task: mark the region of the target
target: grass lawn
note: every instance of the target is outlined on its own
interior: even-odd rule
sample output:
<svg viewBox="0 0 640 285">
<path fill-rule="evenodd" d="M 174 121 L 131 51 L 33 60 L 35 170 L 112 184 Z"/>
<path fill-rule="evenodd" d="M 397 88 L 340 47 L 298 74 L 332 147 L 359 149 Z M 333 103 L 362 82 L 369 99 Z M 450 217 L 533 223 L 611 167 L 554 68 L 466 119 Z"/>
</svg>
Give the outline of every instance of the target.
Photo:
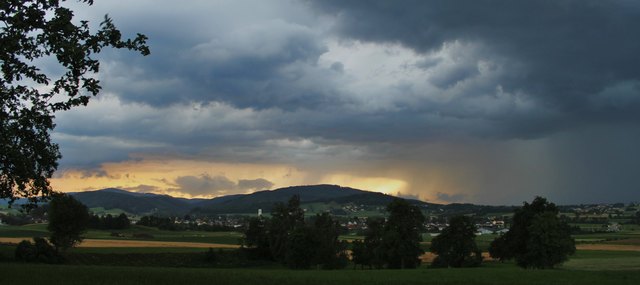
<svg viewBox="0 0 640 285">
<path fill-rule="evenodd" d="M 563 264 L 562 268 L 576 270 L 633 270 L 640 271 L 640 252 L 636 251 L 621 251 L 579 250 L 569 261 Z"/>
<path fill-rule="evenodd" d="M 218 232 L 196 231 L 172 231 L 160 230 L 156 228 L 134 225 L 129 228 L 122 230 L 90 230 L 83 236 L 88 239 L 107 239 L 111 240 L 115 239 L 136 240 L 166 241 L 185 242 L 218 243 L 221 244 L 238 244 L 242 234 L 238 232 Z M 45 237 L 49 235 L 46 224 L 33 224 L 21 226 L 10 226 L 6 225 L 0 226 L 0 237 Z M 134 234 L 146 234 L 152 236 L 152 238 L 144 238 L 140 239 L 131 237 Z M 126 236 L 121 238 L 111 236 L 111 232 L 117 232 Z"/>
<path fill-rule="evenodd" d="M 45 224 L 29 224 L 31 225 L 18 226 L 14 226 L 4 225 L 0 226 L 0 237 L 45 237 L 49 235 L 49 233 L 46 228 L 48 226 Z"/>
<path fill-rule="evenodd" d="M 46 284 L 50 285 L 61 284 L 151 284 L 155 285 L 168 284 L 255 284 L 266 285 L 275 284 L 279 285 L 296 284 L 366 284 L 370 285 L 407 284 L 543 284 L 583 285 L 636 284 L 640 278 L 640 271 L 586 271 L 564 270 L 524 270 L 511 265 L 499 265 L 465 269 L 427 269 L 405 270 L 356 270 L 322 271 L 315 270 L 301 271 L 278 269 L 215 269 L 130 267 L 96 266 L 46 265 L 36 265 L 13 263 L 0 265 L 1 284 Z"/>
</svg>

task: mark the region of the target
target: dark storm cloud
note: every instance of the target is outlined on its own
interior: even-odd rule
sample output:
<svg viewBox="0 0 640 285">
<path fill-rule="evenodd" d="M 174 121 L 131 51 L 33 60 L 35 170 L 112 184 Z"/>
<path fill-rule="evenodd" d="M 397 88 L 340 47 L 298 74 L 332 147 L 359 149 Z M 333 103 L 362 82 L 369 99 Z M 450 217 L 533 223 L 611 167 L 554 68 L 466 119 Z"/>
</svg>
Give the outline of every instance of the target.
<svg viewBox="0 0 640 285">
<path fill-rule="evenodd" d="M 464 201 L 466 197 L 462 194 L 450 194 L 439 192 L 438 192 L 436 197 L 440 200 L 446 202 L 452 203 Z"/>
<path fill-rule="evenodd" d="M 337 71 L 330 68 L 317 68 L 317 58 L 327 50 L 318 31 L 309 25 L 298 5 L 294 5 L 289 1 L 248 1 L 236 4 L 233 0 L 213 3 L 184 3 L 189 7 L 201 10 L 175 9 L 168 5 L 163 5 L 150 9 L 139 22 L 124 21 L 124 29 L 144 32 L 148 35 L 152 53 L 148 58 L 142 58 L 129 54 L 107 57 L 114 60 L 105 62 L 101 77 L 124 101 L 148 104 L 158 108 L 178 103 L 201 102 L 199 103 L 224 102 L 240 108 L 277 108 L 290 110 L 300 108 L 317 108 L 340 101 L 332 84 L 326 84 Z M 175 21 L 162 21 L 169 16 Z"/>
<path fill-rule="evenodd" d="M 273 183 L 265 179 L 261 178 L 257 179 L 244 179 L 238 180 L 237 186 L 239 189 L 246 190 L 266 190 L 270 189 L 275 185 Z"/>
<path fill-rule="evenodd" d="M 638 120 L 640 105 L 636 99 L 621 98 L 607 94 L 607 90 L 638 84 L 640 77 L 640 58 L 636 54 L 640 47 L 640 38 L 637 34 L 640 26 L 640 3 L 635 1 L 570 1 L 311 1 L 313 6 L 336 17 L 335 31 L 344 36 L 359 40 L 375 42 L 398 43 L 424 54 L 441 48 L 444 43 L 458 41 L 480 44 L 487 47 L 487 52 L 502 55 L 522 65 L 522 69 L 515 71 L 498 82 L 508 91 L 522 91 L 540 101 L 542 106 L 559 112 L 561 122 L 550 124 L 544 117 L 533 120 L 515 120 L 532 132 L 544 132 L 573 125 L 601 121 Z M 473 68 L 465 68 L 444 76 L 435 85 L 445 86 L 458 78 L 473 74 Z M 637 98 L 640 94 L 636 88 L 625 93 L 627 97 Z M 609 104 L 621 99 L 627 104 Z"/>
<path fill-rule="evenodd" d="M 189 194 L 193 196 L 206 195 L 218 195 L 226 193 L 227 191 L 235 188 L 236 184 L 224 176 L 215 176 L 213 177 L 206 174 L 199 176 L 183 176 L 176 178 L 175 182 L 179 187 L 178 191 Z"/>
<path fill-rule="evenodd" d="M 60 143 L 63 156 L 61 168 L 76 166 L 98 170 L 103 163 L 142 159 L 146 156 L 221 162 L 280 163 L 303 168 L 318 176 L 340 173 L 396 178 L 408 182 L 408 195 L 440 200 L 520 203 L 538 194 L 568 202 L 584 193 L 594 202 L 611 196 L 634 198 L 638 155 L 640 111 L 640 36 L 640 3 L 633 1 L 204 1 L 158 4 L 154 1 L 100 1 L 86 12 L 98 21 L 108 12 L 126 35 L 138 31 L 149 35 L 152 54 L 148 58 L 121 51 L 105 51 L 99 76 L 105 89 L 88 107 L 57 114 L 55 140 Z M 258 179 L 233 181 L 223 176 L 196 175 L 179 178 L 181 189 L 193 195 L 216 195 L 226 191 L 241 191 L 271 188 L 271 182 Z"/>
<path fill-rule="evenodd" d="M 243 193 L 249 190 L 264 190 L 269 189 L 275 184 L 263 178 L 253 179 L 240 179 L 237 183 L 222 175 L 215 176 L 211 176 L 207 174 L 203 174 L 199 176 L 182 176 L 175 179 L 175 184 L 178 188 L 173 190 L 193 196 L 208 195 L 215 195 L 215 196 L 223 194 Z"/>
<path fill-rule="evenodd" d="M 191 3 L 188 9 L 178 9 L 169 5 L 154 6 L 141 15 L 135 12 L 148 4 L 138 4 L 114 14 L 125 32 L 137 31 L 149 33 L 153 53 L 148 59 L 126 53 L 107 53 L 101 74 L 107 90 L 116 94 L 123 104 L 149 105 L 159 113 L 177 113 L 171 106 L 193 106 L 222 103 L 239 110 L 266 111 L 232 120 L 227 127 L 199 129 L 182 135 L 169 124 L 167 131 L 176 131 L 176 135 L 164 138 L 158 128 L 158 117 L 104 124 L 104 128 L 59 123 L 59 131 L 73 135 L 112 136 L 115 132 L 126 138 L 144 141 L 168 141 L 169 145 L 194 145 L 216 142 L 221 144 L 247 142 L 246 132 L 251 130 L 252 142 L 283 138 L 310 138 L 341 142 L 416 142 L 463 136 L 506 139 L 543 137 L 552 132 L 594 123 L 637 122 L 640 108 L 640 57 L 634 55 L 640 46 L 640 38 L 634 34 L 640 23 L 640 4 L 627 1 L 336 1 L 312 1 L 310 7 L 330 16 L 316 18 L 299 3 L 286 1 L 222 2 L 213 4 Z M 416 51 L 419 57 L 406 65 L 423 73 L 412 78 L 399 78 L 380 84 L 378 79 L 359 79 L 357 88 L 344 87 L 354 83 L 353 69 L 339 61 L 322 66 L 318 59 L 328 53 L 327 39 L 335 36 L 366 42 L 400 44 Z M 381 59 L 373 56 L 367 59 L 373 69 Z M 123 4 L 110 4 L 114 7 L 129 7 Z M 321 30 L 326 26 L 333 27 L 329 32 Z M 169 17 L 175 21 L 161 21 Z"/>
</svg>

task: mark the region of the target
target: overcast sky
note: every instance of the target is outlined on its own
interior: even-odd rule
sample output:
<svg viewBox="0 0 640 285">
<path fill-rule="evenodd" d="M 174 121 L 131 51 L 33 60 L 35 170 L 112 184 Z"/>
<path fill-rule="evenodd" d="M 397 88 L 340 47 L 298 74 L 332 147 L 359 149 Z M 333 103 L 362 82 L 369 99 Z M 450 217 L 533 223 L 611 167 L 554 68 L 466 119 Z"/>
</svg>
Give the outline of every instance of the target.
<svg viewBox="0 0 640 285">
<path fill-rule="evenodd" d="M 54 137 L 64 156 L 52 184 L 60 191 L 77 191 L 112 187 L 190 197 L 209 197 L 304 184 L 329 183 L 447 203 L 517 204 L 540 195 L 558 203 L 625 202 L 640 200 L 640 2 L 627 0 L 474 1 L 240 1 L 134 1 L 98 0 L 93 7 L 71 2 L 78 19 L 89 19 L 94 26 L 108 13 L 125 35 L 146 34 L 152 53 L 147 58 L 128 51 L 103 51 L 99 76 L 104 90 L 88 106 L 57 114 Z"/>
</svg>

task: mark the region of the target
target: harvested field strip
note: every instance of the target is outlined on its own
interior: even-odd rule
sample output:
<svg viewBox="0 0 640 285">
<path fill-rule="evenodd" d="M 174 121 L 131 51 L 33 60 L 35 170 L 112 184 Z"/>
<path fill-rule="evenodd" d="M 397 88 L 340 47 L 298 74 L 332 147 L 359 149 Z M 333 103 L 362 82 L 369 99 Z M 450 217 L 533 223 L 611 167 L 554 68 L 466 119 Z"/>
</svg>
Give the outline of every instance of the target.
<svg viewBox="0 0 640 285">
<path fill-rule="evenodd" d="M 597 243 L 599 244 L 580 244 L 576 245 L 576 249 L 581 250 L 600 250 L 621 251 L 640 251 L 640 246 L 636 245 L 611 244 L 603 244 Z"/>
</svg>

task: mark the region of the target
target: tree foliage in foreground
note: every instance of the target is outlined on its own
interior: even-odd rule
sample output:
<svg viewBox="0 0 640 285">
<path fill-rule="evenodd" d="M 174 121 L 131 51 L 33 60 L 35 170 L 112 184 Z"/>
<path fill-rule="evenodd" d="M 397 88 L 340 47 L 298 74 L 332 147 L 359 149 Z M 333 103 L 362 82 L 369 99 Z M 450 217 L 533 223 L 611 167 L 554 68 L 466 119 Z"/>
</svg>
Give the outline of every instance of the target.
<svg viewBox="0 0 640 285">
<path fill-rule="evenodd" d="M 482 261 L 482 255 L 475 241 L 475 234 L 477 229 L 472 219 L 466 216 L 457 216 L 450 219 L 449 225 L 442 230 L 440 234 L 432 240 L 431 244 L 430 251 L 437 255 L 432 264 L 433 267 L 472 267 L 479 266 Z"/>
<path fill-rule="evenodd" d="M 146 36 L 139 34 L 133 39 L 123 39 L 121 33 L 107 15 L 95 33 L 91 32 L 88 21 L 75 21 L 73 11 L 63 6 L 64 0 L 9 0 L 0 2 L 0 69 L 2 73 L 0 80 L 0 161 L 0 198 L 7 198 L 11 202 L 20 197 L 28 198 L 32 205 L 42 198 L 49 198 L 52 192 L 49 180 L 58 166 L 57 162 L 61 157 L 58 146 L 51 141 L 50 133 L 55 127 L 54 121 L 55 112 L 87 104 L 90 98 L 98 94 L 101 88 L 99 80 L 94 77 L 101 67 L 95 56 L 107 47 L 133 50 L 147 56 L 150 50 L 146 44 Z M 58 62 L 58 67 L 44 66 L 44 62 Z M 93 4 L 93 0 L 79 0 L 89 5 Z M 47 74 L 46 70 L 56 70 Z"/>
<path fill-rule="evenodd" d="M 514 259 L 519 266 L 525 268 L 537 268 L 541 269 L 552 268 L 568 260 L 569 256 L 575 253 L 575 242 L 570 234 L 571 230 L 569 225 L 559 219 L 557 206 L 541 197 L 536 197 L 530 204 L 525 201 L 524 206 L 516 210 L 509 231 L 492 242 L 490 248 L 490 253 L 492 257 L 502 260 Z"/>
</svg>

